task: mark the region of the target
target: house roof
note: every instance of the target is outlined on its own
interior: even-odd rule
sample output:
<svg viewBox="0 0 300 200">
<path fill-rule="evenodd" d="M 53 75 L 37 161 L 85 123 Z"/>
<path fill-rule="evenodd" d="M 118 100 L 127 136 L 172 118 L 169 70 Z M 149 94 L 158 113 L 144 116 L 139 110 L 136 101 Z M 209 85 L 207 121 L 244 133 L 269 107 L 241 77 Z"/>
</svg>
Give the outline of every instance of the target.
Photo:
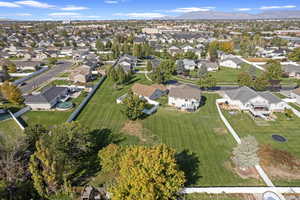
<svg viewBox="0 0 300 200">
<path fill-rule="evenodd" d="M 286 64 L 288 65 L 283 65 L 283 67 L 284 71 L 289 73 L 296 72 L 300 72 L 300 66 L 298 65 L 290 64 Z"/>
<path fill-rule="evenodd" d="M 153 95 L 152 94 L 159 88 L 153 87 L 155 86 L 150 86 L 137 83 L 133 85 L 131 89 L 132 89 L 132 90 L 135 94 L 140 95 L 145 97 L 149 97 Z"/>
<path fill-rule="evenodd" d="M 184 99 L 196 99 L 200 100 L 201 98 L 201 92 L 200 88 L 196 87 L 197 86 L 183 85 L 179 85 L 181 86 L 173 87 L 171 88 L 169 92 L 169 96 L 172 97 Z"/>
<path fill-rule="evenodd" d="M 300 95 L 300 88 L 296 88 L 298 89 L 295 89 L 291 92 L 297 95 Z"/>
<path fill-rule="evenodd" d="M 56 98 L 61 94 L 69 88 L 63 87 L 59 87 L 53 86 L 49 88 L 47 88 L 44 90 L 39 94 L 35 95 L 29 95 L 25 96 L 25 103 L 49 103 Z"/>
<path fill-rule="evenodd" d="M 230 60 L 231 61 L 232 61 L 238 65 L 244 63 L 242 60 L 237 57 L 229 57 L 231 58 L 226 58 L 222 60 L 222 62 Z"/>
<path fill-rule="evenodd" d="M 237 89 L 224 91 L 226 92 L 224 93 L 230 98 L 234 100 L 238 100 L 244 103 L 248 102 L 249 100 L 259 96 L 265 99 L 270 103 L 277 103 L 281 102 L 281 99 L 280 99 L 269 92 L 257 92 L 248 87 L 245 86 Z"/>
</svg>

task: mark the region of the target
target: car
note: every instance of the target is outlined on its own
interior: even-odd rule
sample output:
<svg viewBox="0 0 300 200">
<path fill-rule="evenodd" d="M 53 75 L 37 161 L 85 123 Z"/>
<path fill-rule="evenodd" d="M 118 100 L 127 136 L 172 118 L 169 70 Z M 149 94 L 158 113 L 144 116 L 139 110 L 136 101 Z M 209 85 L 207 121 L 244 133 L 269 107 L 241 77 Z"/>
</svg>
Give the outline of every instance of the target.
<svg viewBox="0 0 300 200">
<path fill-rule="evenodd" d="M 23 86 L 27 84 L 26 82 L 23 82 L 19 84 L 19 86 Z"/>
</svg>

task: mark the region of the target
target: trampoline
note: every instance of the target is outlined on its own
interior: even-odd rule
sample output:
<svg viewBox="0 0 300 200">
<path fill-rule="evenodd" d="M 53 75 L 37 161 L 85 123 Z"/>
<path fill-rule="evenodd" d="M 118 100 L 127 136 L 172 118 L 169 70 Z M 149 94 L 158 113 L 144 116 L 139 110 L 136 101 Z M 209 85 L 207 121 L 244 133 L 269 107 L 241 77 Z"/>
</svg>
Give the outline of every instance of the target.
<svg viewBox="0 0 300 200">
<path fill-rule="evenodd" d="M 280 198 L 276 193 L 269 191 L 270 192 L 265 192 L 263 195 L 263 200 L 282 200 Z"/>
<path fill-rule="evenodd" d="M 73 106 L 74 105 L 70 102 L 60 102 L 62 103 L 58 103 L 56 107 L 58 110 L 68 110 L 72 108 Z"/>
<path fill-rule="evenodd" d="M 288 140 L 284 137 L 280 135 L 275 134 L 273 135 L 272 136 L 273 140 L 278 141 L 276 142 L 281 142 L 282 143 L 287 141 Z"/>
</svg>

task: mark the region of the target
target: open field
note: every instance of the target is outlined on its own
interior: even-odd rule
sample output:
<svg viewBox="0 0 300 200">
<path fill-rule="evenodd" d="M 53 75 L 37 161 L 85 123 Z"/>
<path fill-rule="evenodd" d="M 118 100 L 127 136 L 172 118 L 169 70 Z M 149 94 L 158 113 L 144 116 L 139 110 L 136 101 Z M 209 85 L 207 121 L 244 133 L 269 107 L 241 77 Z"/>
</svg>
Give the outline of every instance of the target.
<svg viewBox="0 0 300 200">
<path fill-rule="evenodd" d="M 205 94 L 206 102 L 204 106 L 196 113 L 183 113 L 175 110 L 169 107 L 163 107 L 159 108 L 158 112 L 151 116 L 141 121 L 136 122 L 142 124 L 142 129 L 140 133 L 135 135 L 123 133 L 122 130 L 127 121 L 125 116 L 121 112 L 121 105 L 115 104 L 116 98 L 124 94 L 130 86 L 126 86 L 122 89 L 118 90 L 113 88 L 113 84 L 110 80 L 106 80 L 96 93 L 88 104 L 79 116 L 77 120 L 93 129 L 99 129 L 106 128 L 111 130 L 115 134 L 120 134 L 126 139 L 121 144 L 146 144 L 158 143 L 165 143 L 176 149 L 180 153 L 189 155 L 194 159 L 188 167 L 194 167 L 196 174 L 191 185 L 206 186 L 221 186 L 244 185 L 262 185 L 262 183 L 252 179 L 248 180 L 244 180 L 235 175 L 228 167 L 228 162 L 232 149 L 235 145 L 233 138 L 227 131 L 218 116 L 215 104 L 215 100 L 218 96 L 215 94 Z M 139 82 L 147 82 L 142 78 L 138 79 Z M 144 140 L 141 142 L 141 134 Z"/>
<path fill-rule="evenodd" d="M 245 113 L 238 113 L 234 115 L 231 115 L 227 112 L 223 111 L 224 115 L 229 121 L 235 130 L 236 130 L 240 137 L 244 137 L 248 135 L 252 135 L 256 137 L 260 144 L 271 144 L 275 148 L 282 150 L 285 150 L 291 153 L 300 159 L 300 147 L 299 149 L 300 139 L 299 135 L 300 133 L 300 118 L 295 117 L 290 120 L 285 117 L 284 114 L 278 114 L 276 121 L 263 121 L 263 123 L 259 123 L 251 119 L 249 115 Z M 275 184 L 285 186 L 289 185 L 298 186 L 300 185 L 300 181 L 288 181 L 274 180 Z M 284 136 L 288 141 L 284 143 L 279 143 L 272 139 L 272 134 L 278 134 Z"/>
</svg>

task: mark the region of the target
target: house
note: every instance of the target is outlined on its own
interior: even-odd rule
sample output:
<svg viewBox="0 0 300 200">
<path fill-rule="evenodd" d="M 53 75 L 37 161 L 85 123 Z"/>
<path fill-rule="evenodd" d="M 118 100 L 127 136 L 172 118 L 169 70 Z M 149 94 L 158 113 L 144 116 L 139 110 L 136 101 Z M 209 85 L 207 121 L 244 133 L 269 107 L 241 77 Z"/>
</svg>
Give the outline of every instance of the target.
<svg viewBox="0 0 300 200">
<path fill-rule="evenodd" d="M 257 92 L 248 87 L 245 86 L 240 88 L 231 90 L 224 91 L 223 97 L 225 101 L 225 103 L 229 105 L 233 108 L 241 110 L 246 110 L 250 112 L 253 116 L 260 117 L 264 118 L 269 115 L 273 112 L 282 112 L 287 107 L 286 103 L 281 100 L 281 99 L 269 92 L 268 91 L 264 92 Z"/>
<path fill-rule="evenodd" d="M 218 63 L 212 62 L 208 60 L 202 60 L 198 61 L 198 67 L 199 69 L 203 68 L 207 68 L 205 69 L 209 72 L 216 71 L 220 68 L 219 67 Z"/>
<path fill-rule="evenodd" d="M 296 104 L 297 102 L 300 106 L 300 88 L 298 88 L 296 89 L 291 92 L 291 98 L 296 99 Z"/>
<path fill-rule="evenodd" d="M 70 80 L 76 83 L 86 83 L 90 80 L 92 75 L 92 71 L 90 67 L 86 65 L 81 65 L 83 66 L 78 67 L 72 71 L 69 77 Z"/>
<path fill-rule="evenodd" d="M 300 78 L 300 66 L 296 64 L 286 64 L 288 65 L 283 65 L 283 70 L 285 74 L 289 77 L 296 78 Z"/>
<path fill-rule="evenodd" d="M 60 100 L 65 98 L 68 94 L 68 88 L 64 87 L 59 87 L 54 86 L 47 88 L 40 93 L 35 95 L 29 95 L 25 96 L 25 104 L 29 106 L 34 110 L 45 109 L 50 109 L 60 101 Z"/>
<path fill-rule="evenodd" d="M 168 50 L 168 54 L 169 53 L 173 56 L 179 53 L 182 53 L 182 50 L 179 48 L 175 46 L 171 46 Z"/>
<path fill-rule="evenodd" d="M 41 66 L 42 66 L 43 63 L 39 61 L 12 61 L 16 66 L 17 70 L 21 70 L 22 71 L 27 70 L 31 70 L 35 71 L 36 70 Z"/>
<path fill-rule="evenodd" d="M 147 100 L 155 100 L 159 98 L 167 93 L 167 89 L 162 85 L 155 84 L 150 86 L 141 84 L 139 83 L 137 83 L 133 85 L 131 89 L 132 89 L 132 92 L 140 97 L 142 97 L 146 99 Z"/>
<path fill-rule="evenodd" d="M 125 54 L 126 55 L 121 56 L 118 60 L 116 65 L 114 66 L 121 66 L 124 70 L 126 72 L 131 72 L 134 67 L 136 66 L 137 62 L 137 57 Z"/>
<path fill-rule="evenodd" d="M 176 86 L 172 87 L 169 91 L 168 100 L 168 104 L 182 110 L 190 111 L 194 111 L 199 108 L 201 101 L 202 98 L 201 91 L 198 87 L 187 85 L 186 85 L 182 84 L 184 85 Z"/>
<path fill-rule="evenodd" d="M 182 64 L 185 70 L 194 70 L 197 65 L 196 64 L 194 60 L 186 59 L 182 59 L 184 60 L 178 60 L 176 61 L 176 65 Z"/>
<path fill-rule="evenodd" d="M 237 69 L 241 68 L 241 65 L 244 63 L 240 58 L 236 57 L 230 57 L 226 58 L 220 61 L 219 65 L 223 67 L 225 67 Z"/>
</svg>

